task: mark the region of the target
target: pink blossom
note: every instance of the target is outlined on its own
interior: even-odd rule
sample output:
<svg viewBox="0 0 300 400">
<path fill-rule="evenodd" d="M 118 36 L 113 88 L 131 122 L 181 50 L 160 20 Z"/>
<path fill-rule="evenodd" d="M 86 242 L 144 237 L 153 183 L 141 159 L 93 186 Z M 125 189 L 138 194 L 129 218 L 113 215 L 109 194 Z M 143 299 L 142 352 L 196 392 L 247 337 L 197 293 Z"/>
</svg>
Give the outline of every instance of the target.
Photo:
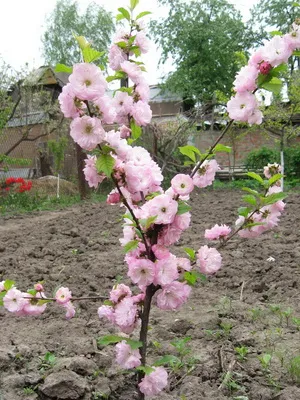
<svg viewBox="0 0 300 400">
<path fill-rule="evenodd" d="M 4 285 L 5 281 L 4 280 L 0 282 L 0 292 L 4 291 L 5 289 Z"/>
<path fill-rule="evenodd" d="M 99 119 L 86 116 L 82 117 L 75 118 L 72 122 L 70 126 L 70 134 L 74 141 L 79 144 L 79 146 L 86 150 L 92 150 L 105 139 L 105 132 L 103 128 Z"/>
<path fill-rule="evenodd" d="M 254 111 L 257 107 L 257 101 L 255 95 L 251 93 L 247 92 L 237 93 L 236 96 L 232 97 L 227 104 L 227 110 L 231 119 L 238 121 L 247 122 L 249 117 L 253 114 Z"/>
<path fill-rule="evenodd" d="M 191 216 L 190 212 L 188 212 L 178 215 L 176 215 L 174 220 L 172 224 L 174 227 L 183 231 L 187 229 L 190 225 L 191 220 Z"/>
<path fill-rule="evenodd" d="M 217 240 L 221 238 L 224 238 L 229 235 L 230 231 L 231 233 L 231 228 L 226 225 L 220 225 L 216 224 L 213 228 L 205 230 L 205 238 L 209 240 Z"/>
<path fill-rule="evenodd" d="M 146 81 L 141 80 L 139 84 L 136 85 L 135 90 L 133 95 L 135 100 L 136 101 L 141 100 L 144 102 L 148 102 L 150 97 L 150 90 L 149 86 Z"/>
<path fill-rule="evenodd" d="M 281 173 L 282 169 L 281 165 L 277 164 L 278 163 L 274 163 L 272 164 L 268 163 L 268 165 L 264 167 L 264 173 L 265 177 L 269 179 L 270 178 L 274 175 L 279 174 Z"/>
<path fill-rule="evenodd" d="M 177 267 L 180 272 L 183 271 L 190 271 L 192 267 L 189 259 L 185 258 L 176 258 Z"/>
<path fill-rule="evenodd" d="M 140 100 L 138 102 L 133 104 L 133 106 L 131 110 L 131 114 L 135 120 L 136 124 L 140 126 L 144 126 L 150 123 L 152 118 L 152 111 L 148 103 L 147 103 Z"/>
<path fill-rule="evenodd" d="M 197 254 L 197 263 L 201 272 L 205 274 L 210 275 L 216 273 L 221 267 L 222 262 L 222 258 L 219 252 L 214 248 L 210 248 L 206 245 L 201 247 L 200 248 Z"/>
<path fill-rule="evenodd" d="M 34 289 L 39 292 L 40 292 L 44 291 L 44 287 L 43 287 L 42 283 L 39 282 L 34 285 Z"/>
<path fill-rule="evenodd" d="M 160 232 L 158 238 L 158 244 L 161 245 L 165 246 L 169 246 L 175 243 L 180 239 L 182 232 L 182 230 L 177 228 L 173 223 L 163 227 L 163 228 Z"/>
<path fill-rule="evenodd" d="M 263 120 L 263 116 L 262 112 L 259 109 L 255 109 L 251 115 L 250 115 L 248 119 L 248 123 L 251 125 L 255 124 L 259 125 L 261 124 Z"/>
<path fill-rule="evenodd" d="M 116 122 L 121 123 L 128 123 L 128 114 L 130 114 L 132 109 L 133 104 L 133 100 L 131 96 L 130 96 L 125 92 L 117 91 L 112 101 L 112 105 L 115 109 L 117 114 L 116 115 Z"/>
<path fill-rule="evenodd" d="M 205 160 L 202 165 L 193 177 L 194 185 L 200 188 L 202 188 L 208 186 L 212 184 L 216 173 L 220 168 L 216 161 L 217 160 Z"/>
<path fill-rule="evenodd" d="M 26 301 L 23 297 L 24 297 L 24 293 L 23 293 L 14 287 L 10 288 L 12 289 L 9 289 L 3 299 L 3 302 L 4 306 L 8 311 L 13 312 L 18 312 L 22 310 Z"/>
<path fill-rule="evenodd" d="M 66 118 L 75 118 L 80 116 L 83 108 L 86 108 L 86 106 L 82 101 L 77 98 L 74 92 L 72 85 L 69 82 L 68 84 L 64 86 L 58 98 L 60 104 L 60 108 L 62 112 Z"/>
<path fill-rule="evenodd" d="M 154 263 L 152 261 L 145 259 L 136 259 L 135 261 L 131 261 L 129 265 L 128 266 L 128 276 L 131 278 L 132 282 L 136 284 L 140 287 L 148 286 L 149 285 L 153 282 L 155 271 Z"/>
<path fill-rule="evenodd" d="M 66 302 L 68 303 L 63 304 L 63 306 L 66 310 L 66 312 L 65 316 L 67 320 L 68 320 L 74 317 L 76 313 L 76 311 L 74 306 L 72 302 L 70 301 Z"/>
<path fill-rule="evenodd" d="M 245 66 L 244 68 L 243 66 L 237 75 L 236 78 L 234 82 L 234 90 L 239 93 L 241 93 L 247 91 L 251 91 L 255 90 L 257 86 L 256 81 L 256 80 L 258 76 L 258 71 L 256 67 L 254 66 Z"/>
<path fill-rule="evenodd" d="M 272 65 L 269 63 L 267 62 L 263 62 L 259 65 L 259 69 L 260 73 L 264 75 L 268 75 L 271 69 L 272 69 Z"/>
<path fill-rule="evenodd" d="M 114 303 L 118 303 L 126 297 L 131 297 L 132 293 L 130 289 L 127 285 L 121 284 L 117 284 L 119 285 L 114 286 L 110 293 L 110 300 Z"/>
<path fill-rule="evenodd" d="M 145 297 L 145 293 L 140 293 L 140 294 L 133 296 L 132 297 L 133 302 L 136 304 L 143 302 Z"/>
<path fill-rule="evenodd" d="M 127 56 L 125 52 L 123 52 L 119 46 L 114 44 L 115 45 L 112 45 L 109 51 L 109 55 L 108 56 L 109 60 L 109 64 L 110 68 L 116 71 L 121 69 L 121 64 L 125 61 L 127 60 Z"/>
<path fill-rule="evenodd" d="M 107 87 L 107 83 L 100 68 L 94 64 L 84 63 L 79 64 L 75 64 L 73 68 L 73 73 L 70 75 L 69 80 L 75 95 L 81 100 L 93 100 L 103 95 Z"/>
<path fill-rule="evenodd" d="M 174 219 L 178 209 L 178 204 L 175 200 L 171 199 L 168 195 L 163 194 L 157 196 L 146 203 L 142 208 L 147 212 L 149 216 L 155 216 L 157 217 L 155 221 L 156 224 L 170 224 Z"/>
<path fill-rule="evenodd" d="M 113 189 L 108 195 L 107 198 L 106 203 L 112 205 L 118 204 L 121 200 L 120 194 L 119 193 L 117 189 Z"/>
<path fill-rule="evenodd" d="M 113 147 L 119 159 L 123 160 L 126 158 L 127 154 L 131 149 L 131 146 L 129 146 L 126 140 L 127 139 L 122 139 L 121 136 L 120 132 L 112 130 L 106 133 L 106 140 L 111 147 Z"/>
<path fill-rule="evenodd" d="M 136 64 L 133 62 L 127 61 L 123 61 L 125 62 L 121 63 L 121 68 L 128 76 L 131 81 L 137 84 L 143 79 L 142 75 L 142 71 L 140 67 Z"/>
<path fill-rule="evenodd" d="M 116 111 L 112 105 L 112 99 L 106 95 L 94 99 L 94 103 L 97 108 L 99 114 L 99 118 L 100 118 L 103 124 L 113 124 L 116 118 Z"/>
<path fill-rule="evenodd" d="M 120 137 L 124 139 L 128 138 L 131 134 L 131 129 L 129 129 L 126 125 L 122 125 L 119 129 L 120 133 Z"/>
<path fill-rule="evenodd" d="M 247 228 L 241 229 L 238 233 L 239 236 L 243 238 L 253 238 L 257 237 L 262 234 L 265 230 L 264 226 L 262 225 L 257 225 Z M 241 216 L 236 220 L 235 224 L 238 228 L 239 227 L 244 224 L 245 221 L 245 217 Z M 253 216 L 253 222 L 258 223 L 262 222 L 261 221 L 258 217 L 260 216 Z"/>
<path fill-rule="evenodd" d="M 165 286 L 160 290 L 158 292 L 157 299 L 157 305 L 160 309 L 165 310 L 175 310 L 179 308 L 182 304 L 186 302 L 190 294 L 191 290 L 190 286 L 185 283 L 175 281 L 170 284 Z"/>
<path fill-rule="evenodd" d="M 87 155 L 88 158 L 84 160 L 85 162 L 85 166 L 83 169 L 86 181 L 88 182 L 89 187 L 93 187 L 96 189 L 101 182 L 105 179 L 105 175 L 103 174 L 98 174 L 96 167 L 96 156 L 93 156 Z"/>
<path fill-rule="evenodd" d="M 176 259 L 176 257 L 172 256 L 168 257 L 170 258 L 165 258 L 157 261 L 155 265 L 155 275 L 154 284 L 157 285 L 166 285 L 170 284 L 179 277 Z"/>
<path fill-rule="evenodd" d="M 166 247 L 159 245 L 156 244 L 152 246 L 152 250 L 155 256 L 158 260 L 164 259 L 170 257 L 170 252 Z"/>
<path fill-rule="evenodd" d="M 248 65 L 251 66 L 255 66 L 258 70 L 259 68 L 259 66 L 263 60 L 263 47 L 261 47 L 252 54 L 249 60 Z"/>
<path fill-rule="evenodd" d="M 292 25 L 292 31 L 284 36 L 284 40 L 285 40 L 289 48 L 293 51 L 299 48 L 300 48 L 300 27 L 298 24 L 294 23 Z"/>
<path fill-rule="evenodd" d="M 38 293 L 34 296 L 28 293 L 23 293 L 24 300 L 24 304 L 21 311 L 21 315 L 25 315 L 36 316 L 40 315 L 46 310 L 47 304 L 38 304 L 38 299 L 41 299 L 42 297 L 40 293 Z"/>
<path fill-rule="evenodd" d="M 266 43 L 262 51 L 263 60 L 268 62 L 274 67 L 280 65 L 278 64 L 286 63 L 291 55 L 292 55 L 292 51 L 289 46 L 287 42 L 283 37 L 276 35 L 271 40 Z"/>
<path fill-rule="evenodd" d="M 131 297 L 125 297 L 122 301 L 117 304 L 115 308 L 115 321 L 122 331 L 127 333 L 128 332 L 133 331 L 136 320 L 137 314 L 137 305 L 136 305 Z"/>
<path fill-rule="evenodd" d="M 131 349 L 130 345 L 127 344 L 125 340 L 120 342 L 116 345 L 116 360 L 119 365 L 123 368 L 126 369 L 130 369 L 138 367 L 141 363 L 140 358 L 141 360 L 141 356 L 138 349 Z"/>
<path fill-rule="evenodd" d="M 149 51 L 150 45 L 150 41 L 147 37 L 143 31 L 139 31 L 136 35 L 135 39 L 135 43 L 140 49 L 141 53 L 145 54 L 146 53 Z"/>
<path fill-rule="evenodd" d="M 186 195 L 190 194 L 193 190 L 194 188 L 194 184 L 193 180 L 189 175 L 183 174 L 178 174 L 171 180 L 171 184 L 172 188 L 176 194 L 181 195 Z"/>
<path fill-rule="evenodd" d="M 72 298 L 72 294 L 70 290 L 66 287 L 61 287 L 56 291 L 55 296 L 56 302 L 62 305 L 66 303 Z"/>
<path fill-rule="evenodd" d="M 115 315 L 113 307 L 105 305 L 104 305 L 98 308 L 98 315 L 100 319 L 104 318 L 108 319 L 111 323 L 115 323 Z"/>
<path fill-rule="evenodd" d="M 135 239 L 135 232 L 133 227 L 131 226 L 125 225 L 123 228 L 123 238 L 120 238 L 119 240 L 122 246 L 124 246 L 129 242 Z"/>
<path fill-rule="evenodd" d="M 141 392 L 150 398 L 154 396 L 157 396 L 167 385 L 168 374 L 167 374 L 166 370 L 162 367 L 154 367 L 154 371 L 149 374 L 150 375 L 145 375 L 145 376 L 139 384 L 139 388 Z"/>
</svg>

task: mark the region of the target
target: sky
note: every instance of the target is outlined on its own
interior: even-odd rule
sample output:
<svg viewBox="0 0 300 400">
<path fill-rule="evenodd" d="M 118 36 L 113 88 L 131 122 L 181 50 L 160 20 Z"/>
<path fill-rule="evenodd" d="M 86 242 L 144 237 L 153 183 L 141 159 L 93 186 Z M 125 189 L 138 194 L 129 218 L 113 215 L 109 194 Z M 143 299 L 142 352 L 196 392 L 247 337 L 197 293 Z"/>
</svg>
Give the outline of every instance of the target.
<svg viewBox="0 0 300 400">
<path fill-rule="evenodd" d="M 57 0 L 8 0 L 1 5 L 0 22 L 0 56 L 17 71 L 28 62 L 30 68 L 36 68 L 43 65 L 41 37 L 45 28 L 45 20 L 54 7 Z M 163 66 L 158 67 L 159 55 L 160 53 L 153 43 L 150 52 L 144 59 L 148 72 L 148 80 L 150 84 L 154 84 L 158 82 L 161 77 L 172 69 L 171 61 Z M 141 0 L 136 11 L 151 11 L 155 17 L 166 15 L 166 9 L 157 6 L 157 0 Z M 242 14 L 244 21 L 248 20 L 250 7 L 258 3 L 258 0 L 229 0 Z M 93 0 L 112 12 L 116 15 L 118 7 L 123 7 L 127 0 Z M 81 8 L 85 9 L 87 5 L 92 0 L 77 0 Z"/>
</svg>

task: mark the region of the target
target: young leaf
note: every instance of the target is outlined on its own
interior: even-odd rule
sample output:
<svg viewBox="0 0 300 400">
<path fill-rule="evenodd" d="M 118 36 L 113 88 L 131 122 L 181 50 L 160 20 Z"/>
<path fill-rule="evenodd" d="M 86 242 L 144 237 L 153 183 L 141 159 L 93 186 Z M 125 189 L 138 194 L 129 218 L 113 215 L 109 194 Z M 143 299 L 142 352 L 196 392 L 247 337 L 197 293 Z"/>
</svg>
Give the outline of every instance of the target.
<svg viewBox="0 0 300 400">
<path fill-rule="evenodd" d="M 238 210 L 238 215 L 241 216 L 245 217 L 246 218 L 251 210 L 252 209 L 250 209 L 247 207 L 240 207 Z"/>
<path fill-rule="evenodd" d="M 139 13 L 135 19 L 137 20 L 147 15 L 152 14 L 150 11 L 145 11 L 140 13 Z"/>
<path fill-rule="evenodd" d="M 86 39 L 84 36 L 78 36 L 74 35 L 74 37 L 77 41 L 81 50 L 83 51 L 85 48 L 90 46 L 90 44 Z"/>
<path fill-rule="evenodd" d="M 113 306 L 114 304 L 112 301 L 107 299 L 107 301 L 106 299 L 103 303 L 103 305 L 109 306 Z"/>
<path fill-rule="evenodd" d="M 135 240 L 131 240 L 133 241 L 129 241 L 123 248 L 124 252 L 127 253 L 134 250 L 138 247 L 139 243 L 139 241 Z"/>
<path fill-rule="evenodd" d="M 64 64 L 57 64 L 55 67 L 55 72 L 60 72 L 69 73 L 71 74 L 73 70 L 73 68 L 68 66 Z"/>
<path fill-rule="evenodd" d="M 142 347 L 143 343 L 140 341 L 130 339 L 126 338 L 125 339 L 128 345 L 130 345 L 131 349 L 135 350 L 141 347 Z"/>
<path fill-rule="evenodd" d="M 270 205 L 276 203 L 278 201 L 285 199 L 287 196 L 287 194 L 283 192 L 278 192 L 280 193 L 275 193 L 268 195 L 269 196 L 263 198 L 262 201 L 263 205 Z"/>
<path fill-rule="evenodd" d="M 130 9 L 133 11 L 135 9 L 139 2 L 139 0 L 130 0 Z"/>
<path fill-rule="evenodd" d="M 214 152 L 225 152 L 230 153 L 231 151 L 231 147 L 227 146 L 224 145 L 219 143 L 219 144 L 216 145 L 214 149 Z"/>
<path fill-rule="evenodd" d="M 177 215 L 181 215 L 191 210 L 191 206 L 190 206 L 185 202 L 181 200 L 179 200 L 178 203 L 178 208 Z"/>
<path fill-rule="evenodd" d="M 300 50 L 294 50 L 293 52 L 293 56 L 300 57 Z"/>
<path fill-rule="evenodd" d="M 82 50 L 82 54 L 85 62 L 87 63 L 91 63 L 98 59 L 105 54 L 105 51 L 100 52 L 90 47 L 86 47 Z"/>
<path fill-rule="evenodd" d="M 154 370 L 154 368 L 153 367 L 145 366 L 140 366 L 136 368 L 136 370 L 141 371 L 145 373 L 145 375 L 147 375 L 151 374 Z"/>
<path fill-rule="evenodd" d="M 271 186 L 282 178 L 284 176 L 281 174 L 277 174 L 273 175 L 268 181 L 268 184 Z"/>
<path fill-rule="evenodd" d="M 242 197 L 243 201 L 248 203 L 254 206 L 258 205 L 257 204 L 257 198 L 255 196 L 251 195 L 246 195 Z"/>
<path fill-rule="evenodd" d="M 144 219 L 140 220 L 140 224 L 147 230 L 153 223 L 155 223 L 156 218 L 157 220 L 157 216 L 151 216 L 146 219 Z"/>
<path fill-rule="evenodd" d="M 116 17 L 116 21 L 119 21 L 125 18 L 123 14 L 117 14 Z"/>
<path fill-rule="evenodd" d="M 108 177 L 110 177 L 113 171 L 113 168 L 115 163 L 115 159 L 109 154 L 101 154 L 98 158 L 96 162 L 96 163 L 97 172 L 102 172 Z"/>
<path fill-rule="evenodd" d="M 194 286 L 196 284 L 198 277 L 197 278 L 197 273 L 196 273 L 193 271 L 189 272 L 191 271 L 186 271 L 184 274 L 184 278 L 187 283 L 191 286 Z"/>
<path fill-rule="evenodd" d="M 247 175 L 248 176 L 256 180 L 262 184 L 263 185 L 264 185 L 264 181 L 261 176 L 254 172 L 248 172 Z"/>
<path fill-rule="evenodd" d="M 179 147 L 179 150 L 181 154 L 185 155 L 190 158 L 193 162 L 197 162 L 196 161 L 195 153 L 201 156 L 201 151 L 200 153 L 199 149 L 194 146 L 190 145 L 186 145 L 188 146 Z"/>
<path fill-rule="evenodd" d="M 158 366 L 167 365 L 172 367 L 173 366 L 177 364 L 180 364 L 181 362 L 179 358 L 173 355 L 166 355 L 162 357 L 154 363 L 154 366 Z"/>
<path fill-rule="evenodd" d="M 254 196 L 258 196 L 259 194 L 257 191 L 247 187 L 242 187 L 242 190 L 254 195 Z"/>
<path fill-rule="evenodd" d="M 273 30 L 275 31 L 271 31 L 270 34 L 272 36 L 279 36 L 277 35 L 282 36 L 282 32 L 277 30 Z"/>
<path fill-rule="evenodd" d="M 133 119 L 132 119 L 130 123 L 130 127 L 133 140 L 137 140 L 141 135 L 142 131 L 141 127 L 137 125 Z"/>
<path fill-rule="evenodd" d="M 120 8 L 118 8 L 118 10 L 124 17 L 125 18 L 129 21 L 130 21 L 131 17 L 130 19 L 130 15 L 129 11 L 122 7 Z"/>
<path fill-rule="evenodd" d="M 195 259 L 195 254 L 196 254 L 195 250 L 191 249 L 193 248 L 186 247 L 183 249 L 185 252 L 193 262 Z"/>
<path fill-rule="evenodd" d="M 283 87 L 283 82 L 277 77 L 272 77 L 272 79 L 261 84 L 260 88 L 262 88 L 271 92 L 275 94 L 275 95 L 279 95 L 281 93 L 282 85 Z"/>
<path fill-rule="evenodd" d="M 9 290 L 14 286 L 15 282 L 11 280 L 5 280 L 4 284 L 4 288 L 7 292 Z"/>
<path fill-rule="evenodd" d="M 108 335 L 101 338 L 98 338 L 97 341 L 98 345 L 105 346 L 110 345 L 108 344 L 113 344 L 118 343 L 126 339 L 127 338 L 115 335 Z"/>
</svg>

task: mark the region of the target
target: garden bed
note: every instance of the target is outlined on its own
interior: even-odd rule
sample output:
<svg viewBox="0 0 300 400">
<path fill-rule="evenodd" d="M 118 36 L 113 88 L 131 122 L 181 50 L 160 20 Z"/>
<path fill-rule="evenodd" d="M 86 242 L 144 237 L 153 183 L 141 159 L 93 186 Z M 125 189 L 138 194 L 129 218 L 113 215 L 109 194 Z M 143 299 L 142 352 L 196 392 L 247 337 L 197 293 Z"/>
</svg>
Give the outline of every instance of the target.
<svg viewBox="0 0 300 400">
<path fill-rule="evenodd" d="M 154 361 L 166 354 L 179 355 L 177 348 L 182 344 L 185 350 L 192 350 L 183 359 L 183 368 L 174 367 L 171 375 L 169 392 L 159 397 L 160 399 L 215 400 L 235 399 L 240 400 L 300 400 L 300 360 L 295 359 L 300 353 L 300 311 L 299 298 L 300 276 L 300 214 L 299 193 L 288 196 L 286 210 L 277 229 L 257 239 L 243 240 L 236 238 L 222 251 L 223 267 L 219 274 L 194 288 L 190 301 L 178 312 L 165 312 L 154 307 L 151 314 L 149 336 L 149 361 Z M 97 338 L 116 332 L 112 326 L 97 318 L 97 309 L 102 302 L 81 302 L 77 306 L 77 316 L 69 321 L 65 321 L 63 310 L 51 304 L 43 316 L 19 318 L 0 309 L 0 400 L 37 399 L 85 399 L 135 400 L 134 376 L 119 369 L 114 362 L 113 347 L 98 348 Z M 83 296 L 107 295 L 111 287 L 122 275 L 128 283 L 123 262 L 124 253 L 118 242 L 122 230 L 118 219 L 121 214 L 118 206 L 85 203 L 62 211 L 37 213 L 30 215 L 0 218 L 0 279 L 14 279 L 19 289 L 27 289 L 32 283 L 43 280 L 49 294 L 59 285 L 70 287 L 74 295 Z M 174 254 L 184 256 L 183 247 L 199 248 L 204 242 L 204 230 L 218 223 L 230 224 L 235 221 L 240 200 L 240 192 L 232 190 L 206 190 L 194 194 L 192 227 L 186 231 L 178 245 L 173 248 Z M 211 220 L 211 209 L 216 212 Z"/>
</svg>

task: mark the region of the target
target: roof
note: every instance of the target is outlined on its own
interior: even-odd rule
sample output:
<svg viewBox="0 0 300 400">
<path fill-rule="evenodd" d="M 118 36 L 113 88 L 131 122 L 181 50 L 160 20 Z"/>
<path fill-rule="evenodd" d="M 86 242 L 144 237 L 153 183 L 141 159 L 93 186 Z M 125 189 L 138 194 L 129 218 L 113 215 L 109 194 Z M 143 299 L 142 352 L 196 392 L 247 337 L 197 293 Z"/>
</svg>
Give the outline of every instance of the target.
<svg viewBox="0 0 300 400">
<path fill-rule="evenodd" d="M 62 87 L 66 85 L 68 82 L 69 73 L 59 72 L 55 72 L 53 68 L 49 66 L 42 66 L 35 70 L 34 70 L 24 79 L 23 83 L 25 86 L 28 85 L 32 86 L 33 85 L 55 85 L 57 84 Z"/>
<path fill-rule="evenodd" d="M 10 120 L 6 125 L 7 128 L 17 127 L 21 126 L 30 125 L 42 124 L 48 120 L 48 115 L 44 112 L 32 112 L 25 115 L 24 115 L 20 117 L 15 117 Z"/>
<path fill-rule="evenodd" d="M 163 89 L 157 85 L 151 85 L 150 88 L 150 102 L 154 103 L 171 102 L 182 102 L 182 97 L 181 97 L 177 94 L 171 92 L 167 90 Z"/>
</svg>

